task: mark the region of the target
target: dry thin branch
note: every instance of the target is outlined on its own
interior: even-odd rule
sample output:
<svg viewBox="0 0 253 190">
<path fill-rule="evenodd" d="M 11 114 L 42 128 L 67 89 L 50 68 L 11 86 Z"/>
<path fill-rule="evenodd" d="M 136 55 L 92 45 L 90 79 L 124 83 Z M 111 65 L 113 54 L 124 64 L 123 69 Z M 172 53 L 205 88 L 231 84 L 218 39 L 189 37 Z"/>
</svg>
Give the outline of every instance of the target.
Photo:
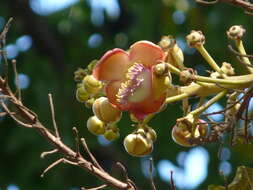
<svg viewBox="0 0 253 190">
<path fill-rule="evenodd" d="M 6 36 L 9 30 L 11 23 L 13 20 L 13 18 L 10 18 L 4 27 L 3 30 L 0 35 L 0 47 L 1 49 L 5 47 L 6 41 Z M 5 85 L 9 84 L 8 83 L 8 62 L 7 58 L 6 51 L 2 51 L 1 53 L 4 59 L 4 71 Z"/>
<path fill-rule="evenodd" d="M 56 126 L 53 103 L 51 95 L 49 95 L 50 104 L 55 131 L 55 135 L 40 122 L 37 115 L 31 110 L 22 104 L 9 87 L 7 77 L 8 79 L 8 62 L 5 51 L 1 50 L 1 54 L 3 55 L 6 67 L 5 72 L 5 77 L 0 77 L 0 88 L 1 96 L 0 103 L 6 113 L 21 126 L 34 129 L 40 134 L 54 147 L 53 151 L 42 153 L 42 157 L 46 155 L 51 154 L 57 152 L 63 154 L 63 157 L 52 164 L 42 173 L 42 176 L 49 170 L 55 166 L 60 163 L 66 163 L 77 166 L 92 174 L 98 178 L 108 186 L 121 190 L 137 190 L 136 186 L 132 183 L 120 181 L 106 172 L 101 168 L 97 167 L 100 165 L 87 161 L 81 154 L 78 154 L 62 142 L 60 138 L 57 126 Z M 0 35 L 0 48 L 4 48 L 6 37 L 12 17 L 5 26 L 3 31 Z M 14 113 L 9 110 L 8 105 L 14 105 L 17 111 Z M 92 155 L 89 151 L 84 139 L 81 142 L 88 152 Z M 5 102 L 5 98 L 7 97 L 9 101 L 7 105 Z M 93 157 L 93 162 L 95 159 Z"/>
<path fill-rule="evenodd" d="M 45 177 L 43 176 L 51 169 L 61 163 L 68 163 L 72 165 L 77 165 L 77 163 L 73 162 L 70 161 L 64 158 L 62 158 L 57 160 L 51 164 L 45 169 L 41 175 L 41 177 Z"/>
<path fill-rule="evenodd" d="M 28 128 L 32 128 L 33 126 L 29 124 L 27 124 L 23 122 L 16 118 L 15 114 L 17 113 L 12 114 L 14 113 L 12 112 L 10 112 L 10 111 L 6 105 L 3 101 L 1 101 L 1 105 L 7 114 L 15 121 L 20 125 L 25 127 Z"/>
<path fill-rule="evenodd" d="M 196 0 L 196 2 L 203 4 L 209 5 L 214 4 L 221 3 L 225 3 L 235 6 L 239 7 L 243 9 L 244 9 L 245 13 L 248 14 L 252 15 L 253 8 L 253 4 L 250 2 L 246 0 L 215 0 L 211 1 L 205 0 Z"/>
<path fill-rule="evenodd" d="M 152 190 L 157 190 L 157 189 L 155 185 L 153 177 L 153 173 L 154 167 L 153 158 L 148 159 L 150 160 L 150 165 L 149 169 L 150 177 L 151 186 Z"/>
<path fill-rule="evenodd" d="M 21 96 L 20 81 L 19 80 L 18 73 L 16 65 L 17 61 L 15 59 L 11 61 L 13 62 L 12 63 L 15 76 L 16 88 L 17 86 L 18 100 L 21 101 L 22 101 Z"/>
<path fill-rule="evenodd" d="M 105 184 L 102 185 L 94 188 L 89 188 L 89 189 L 82 187 L 81 190 L 100 190 L 105 188 L 108 186 Z"/>
<path fill-rule="evenodd" d="M 237 51 L 230 45 L 228 45 L 229 50 L 236 55 L 241 56 L 239 57 L 244 57 L 253 58 L 253 55 L 242 54 Z"/>
<path fill-rule="evenodd" d="M 88 154 L 92 161 L 94 165 L 102 171 L 104 171 L 104 170 L 97 161 L 96 159 L 90 151 L 86 142 L 84 138 L 81 138 L 80 140 L 82 145 L 84 149 Z"/>
<path fill-rule="evenodd" d="M 170 180 L 171 188 L 172 190 L 176 190 L 176 187 L 174 183 L 173 175 L 173 171 L 170 172 L 171 176 L 170 174 Z"/>
<path fill-rule="evenodd" d="M 49 155 L 53 154 L 59 151 L 57 150 L 59 149 L 54 149 L 54 150 L 42 152 L 40 156 L 42 159 Z"/>
<path fill-rule="evenodd" d="M 61 138 L 60 137 L 57 124 L 56 123 L 55 114 L 53 101 L 52 94 L 49 93 L 48 95 L 49 99 L 50 106 L 52 118 L 54 128 L 56 135 L 57 138 Z"/>
<path fill-rule="evenodd" d="M 80 145 L 79 141 L 80 143 L 79 138 L 79 133 L 76 127 L 73 127 L 72 129 L 74 133 L 75 137 L 76 147 L 76 152 L 77 156 L 76 154 L 77 157 L 80 156 L 80 147 L 79 149 Z"/>
</svg>

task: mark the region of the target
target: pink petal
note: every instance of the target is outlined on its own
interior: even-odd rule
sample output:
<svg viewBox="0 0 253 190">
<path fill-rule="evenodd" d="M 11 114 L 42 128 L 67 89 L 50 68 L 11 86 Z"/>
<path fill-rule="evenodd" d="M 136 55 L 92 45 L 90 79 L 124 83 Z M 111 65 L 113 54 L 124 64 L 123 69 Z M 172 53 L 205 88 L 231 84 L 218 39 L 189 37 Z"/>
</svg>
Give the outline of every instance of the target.
<svg viewBox="0 0 253 190">
<path fill-rule="evenodd" d="M 113 81 L 108 84 L 107 85 L 105 89 L 107 97 L 108 98 L 110 103 L 114 105 L 118 108 L 122 110 L 128 110 L 129 108 L 129 104 L 125 103 L 127 104 L 120 104 L 118 100 L 117 101 L 117 96 L 116 96 L 118 92 L 120 87 L 121 87 L 122 81 Z"/>
<path fill-rule="evenodd" d="M 116 48 L 104 54 L 104 56 L 100 59 L 98 63 L 93 70 L 93 75 L 96 79 L 104 81 L 120 80 L 124 78 L 125 73 L 127 70 L 130 64 L 129 57 L 128 53 L 121 49 Z"/>
<path fill-rule="evenodd" d="M 135 43 L 130 47 L 130 59 L 132 62 L 136 62 L 141 63 L 148 67 L 158 63 L 158 61 L 160 61 L 164 60 L 165 56 L 165 54 L 161 48 L 157 45 L 151 42 L 147 41 L 139 41 Z"/>
</svg>

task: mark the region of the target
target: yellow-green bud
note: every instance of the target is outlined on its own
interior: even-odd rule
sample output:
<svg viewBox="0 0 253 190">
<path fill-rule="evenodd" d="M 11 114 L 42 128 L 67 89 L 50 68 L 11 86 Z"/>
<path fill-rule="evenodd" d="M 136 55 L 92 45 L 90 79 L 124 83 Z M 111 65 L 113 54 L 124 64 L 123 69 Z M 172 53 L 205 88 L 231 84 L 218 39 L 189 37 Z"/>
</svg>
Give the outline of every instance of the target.
<svg viewBox="0 0 253 190">
<path fill-rule="evenodd" d="M 156 141 L 157 137 L 157 135 L 154 129 L 150 127 L 147 127 L 147 135 L 146 133 L 147 138 L 152 140 L 153 142 Z"/>
<path fill-rule="evenodd" d="M 179 47 L 176 43 L 173 48 L 171 48 L 170 52 L 173 59 L 173 60 L 172 64 L 178 68 L 181 69 L 185 68 L 184 67 L 184 63 L 183 65 L 184 59 L 183 51 Z"/>
<path fill-rule="evenodd" d="M 241 39 L 245 33 L 246 31 L 242 26 L 238 25 L 233 25 L 235 26 L 230 27 L 228 31 L 227 32 L 228 39 L 229 38 L 233 40 Z"/>
<path fill-rule="evenodd" d="M 101 97 L 97 99 L 96 99 L 93 105 L 92 110 L 93 108 L 93 113 L 101 120 L 107 123 L 116 122 L 120 120 L 122 114 L 120 110 L 113 105 L 107 100 L 109 99 L 105 97 Z"/>
<path fill-rule="evenodd" d="M 125 137 L 124 141 L 124 145 L 125 149 L 130 155 L 134 156 L 139 157 L 147 155 L 151 153 L 153 149 L 153 141 L 147 138 L 140 134 L 129 134 L 129 135 Z"/>
<path fill-rule="evenodd" d="M 212 72 L 210 75 L 211 78 L 216 79 L 221 77 L 220 73 L 216 72 Z"/>
<path fill-rule="evenodd" d="M 221 69 L 223 72 L 224 73 L 229 76 L 231 76 L 235 74 L 234 69 L 231 65 L 230 63 L 224 62 L 223 61 Z"/>
<path fill-rule="evenodd" d="M 189 147 L 195 146 L 197 145 L 195 141 L 194 143 L 194 140 L 199 140 L 205 138 L 207 134 L 208 130 L 208 125 L 203 120 L 199 119 L 198 122 L 199 123 L 204 123 L 202 124 L 196 124 L 196 125 L 194 129 L 196 130 L 192 131 L 193 129 L 193 125 L 194 125 L 191 120 L 192 119 L 188 120 L 186 117 L 184 120 L 179 119 L 177 122 L 177 124 L 173 127 L 172 132 L 172 137 L 174 141 L 178 144 L 182 146 Z"/>
<path fill-rule="evenodd" d="M 172 38 L 174 37 L 170 35 L 168 36 L 164 36 L 162 37 L 160 43 L 159 41 L 159 46 L 165 51 L 169 50 L 168 49 L 173 47 L 176 42 L 174 38 Z"/>
<path fill-rule="evenodd" d="M 112 141 L 118 138 L 119 138 L 120 134 L 118 130 L 109 129 L 107 130 L 106 131 L 104 134 L 105 139 L 109 140 L 107 141 Z"/>
<path fill-rule="evenodd" d="M 89 98 L 89 93 L 85 90 L 83 86 L 79 87 L 78 87 L 76 91 L 76 99 L 80 102 L 84 102 L 88 100 Z"/>
<path fill-rule="evenodd" d="M 88 99 L 85 103 L 85 105 L 87 108 L 91 108 L 92 107 L 95 100 L 94 98 L 92 98 Z"/>
<path fill-rule="evenodd" d="M 88 75 L 84 77 L 83 82 L 84 88 L 86 89 L 88 93 L 95 94 L 99 92 L 101 90 L 102 86 L 102 82 L 97 80 L 94 76 L 93 78 L 93 75 Z"/>
<path fill-rule="evenodd" d="M 105 127 L 104 123 L 95 116 L 90 117 L 87 121 L 87 127 L 90 132 L 95 135 L 101 135 L 105 133 Z"/>
<path fill-rule="evenodd" d="M 156 65 L 155 64 L 154 70 L 154 74 L 159 77 L 160 76 L 164 76 L 168 74 L 169 72 L 168 65 L 165 63 L 160 63 Z"/>
<path fill-rule="evenodd" d="M 203 45 L 205 42 L 205 37 L 201 31 L 198 31 L 192 30 L 190 34 L 186 36 L 186 40 L 189 46 L 191 47 L 200 46 L 198 45 Z"/>
</svg>

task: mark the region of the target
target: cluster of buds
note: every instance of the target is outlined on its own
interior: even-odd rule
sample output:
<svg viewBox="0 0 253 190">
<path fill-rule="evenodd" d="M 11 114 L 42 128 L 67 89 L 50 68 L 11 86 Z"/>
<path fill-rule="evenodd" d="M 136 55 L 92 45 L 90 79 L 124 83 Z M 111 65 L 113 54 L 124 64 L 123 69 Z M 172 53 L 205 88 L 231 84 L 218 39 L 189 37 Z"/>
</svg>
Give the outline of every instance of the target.
<svg viewBox="0 0 253 190">
<path fill-rule="evenodd" d="M 222 133 L 231 132 L 231 125 L 234 125 L 236 120 L 243 114 L 238 111 L 244 112 L 243 103 L 238 101 L 240 93 L 237 91 L 244 93 L 245 100 L 251 92 L 253 77 L 253 70 L 249 59 L 247 56 L 241 39 L 246 30 L 240 26 L 233 26 L 228 30 L 227 34 L 230 39 L 234 40 L 238 51 L 232 50 L 240 58 L 240 62 L 244 63 L 250 74 L 237 76 L 231 63 L 224 62 L 219 66 L 204 47 L 205 41 L 205 35 L 200 31 L 193 31 L 185 37 L 188 45 L 198 51 L 213 70 L 209 77 L 199 76 L 195 70 L 191 68 L 187 68 L 184 63 L 184 55 L 182 50 L 178 45 L 172 36 L 163 36 L 158 45 L 148 41 L 139 41 L 135 43 L 126 51 L 116 48 L 105 53 L 100 60 L 89 65 L 86 70 L 79 69 L 75 74 L 75 80 L 78 81 L 76 95 L 78 101 L 84 102 L 92 108 L 94 115 L 88 119 L 87 124 L 88 130 L 95 135 L 102 135 L 109 140 L 113 140 L 119 137 L 119 131 L 118 126 L 123 111 L 129 112 L 130 117 L 136 127 L 135 131 L 125 137 L 124 142 L 125 149 L 131 156 L 144 156 L 151 153 L 157 136 L 155 131 L 148 124 L 149 120 L 156 114 L 168 108 L 169 103 L 183 100 L 183 106 L 185 117 L 177 119 L 175 126 L 171 130 L 173 140 L 181 146 L 190 147 L 209 142 L 217 141 Z M 227 108 L 223 112 L 225 119 L 223 123 L 211 122 L 206 122 L 200 118 L 201 114 L 210 106 L 221 99 L 227 95 Z M 189 97 L 199 97 L 201 100 L 198 107 L 192 110 L 188 100 Z M 172 80 L 171 73 L 177 75 L 182 86 L 172 84 Z M 202 100 L 210 96 L 214 96 L 206 102 Z M 248 125 L 244 127 L 247 129 Z"/>
</svg>

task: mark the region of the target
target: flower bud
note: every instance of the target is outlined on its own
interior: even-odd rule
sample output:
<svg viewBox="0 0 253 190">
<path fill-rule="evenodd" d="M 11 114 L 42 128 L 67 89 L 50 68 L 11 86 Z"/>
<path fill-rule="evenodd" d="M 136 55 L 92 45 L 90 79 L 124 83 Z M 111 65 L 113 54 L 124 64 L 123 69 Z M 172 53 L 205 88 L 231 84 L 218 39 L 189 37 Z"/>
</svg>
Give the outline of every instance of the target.
<svg viewBox="0 0 253 190">
<path fill-rule="evenodd" d="M 211 78 L 216 79 L 221 77 L 220 73 L 216 72 L 212 72 L 210 75 Z"/>
<path fill-rule="evenodd" d="M 223 72 L 224 73 L 229 76 L 231 76 L 235 74 L 234 69 L 231 65 L 230 63 L 224 62 L 223 61 L 221 69 Z"/>
<path fill-rule="evenodd" d="M 124 145 L 125 149 L 130 155 L 134 156 L 139 157 L 147 155 L 151 153 L 153 149 L 153 144 L 152 140 L 149 139 L 144 137 L 143 135 L 139 134 L 129 134 L 129 135 L 125 137 L 124 141 Z"/>
<path fill-rule="evenodd" d="M 147 131 L 146 135 L 149 140 L 150 138 L 153 142 L 156 141 L 157 137 L 157 135 L 155 131 L 155 130 L 150 127 L 147 127 L 146 131 L 147 129 Z"/>
<path fill-rule="evenodd" d="M 172 137 L 174 141 L 178 144 L 182 146 L 189 147 L 196 146 L 197 142 L 193 140 L 200 140 L 206 137 L 208 130 L 208 126 L 205 122 L 204 124 L 205 121 L 198 119 L 199 123 L 204 123 L 202 124 L 197 124 L 195 128 L 195 131 L 191 131 L 193 130 L 193 126 L 189 126 L 189 123 L 185 123 L 180 121 L 176 122 L 178 123 L 173 127 L 172 132 Z"/>
<path fill-rule="evenodd" d="M 120 110 L 118 109 L 107 100 L 109 99 L 105 97 L 101 97 L 97 99 L 96 99 L 94 103 L 93 104 L 93 108 L 92 106 L 93 112 L 98 118 L 104 122 L 108 123 L 112 122 L 116 122 L 120 120 L 122 114 Z"/>
<path fill-rule="evenodd" d="M 95 116 L 93 116 L 89 118 L 87 122 L 87 127 L 90 132 L 95 135 L 101 135 L 105 133 L 105 127 L 104 123 Z"/>
<path fill-rule="evenodd" d="M 246 31 L 242 26 L 238 25 L 233 25 L 235 26 L 230 27 L 228 31 L 227 32 L 228 39 L 229 38 L 233 40 L 241 39 L 245 33 Z"/>
<path fill-rule="evenodd" d="M 164 76 L 169 73 L 168 65 L 165 63 L 160 63 L 156 65 L 155 65 L 154 69 L 154 73 L 157 77 L 162 76 Z"/>
<path fill-rule="evenodd" d="M 184 67 L 184 63 L 183 65 L 184 60 L 184 56 L 182 51 L 180 47 L 177 45 L 176 41 L 173 37 L 173 36 L 168 35 L 170 36 L 163 36 L 160 42 L 159 41 L 159 45 L 166 53 L 167 51 L 167 56 L 166 61 L 173 65 L 174 66 L 180 69 L 183 69 Z"/>
<path fill-rule="evenodd" d="M 170 51 L 171 54 L 174 61 L 172 62 L 174 66 L 175 66 L 180 69 L 183 69 L 184 67 L 184 63 L 183 65 L 184 59 L 184 57 L 183 52 L 180 47 L 176 44 L 175 44 L 173 48 Z"/>
<path fill-rule="evenodd" d="M 76 99 L 80 102 L 84 102 L 88 100 L 89 98 L 89 93 L 85 90 L 83 86 L 79 87 L 78 87 L 76 91 Z"/>
<path fill-rule="evenodd" d="M 87 74 L 84 69 L 80 68 L 78 68 L 74 73 L 74 80 L 77 82 L 81 82 L 86 75 Z"/>
<path fill-rule="evenodd" d="M 94 77 L 92 76 L 94 75 L 88 75 L 84 77 L 83 82 L 84 87 L 87 91 L 89 93 L 94 94 L 100 91 L 102 87 L 102 85 L 101 81 L 99 81 Z"/>
<path fill-rule="evenodd" d="M 94 98 L 92 98 L 88 99 L 85 103 L 85 105 L 87 108 L 91 108 L 92 107 L 95 100 Z"/>
<path fill-rule="evenodd" d="M 193 70 L 194 69 L 188 68 L 180 72 L 180 81 L 183 83 L 187 84 L 191 83 L 194 79 L 194 75 L 197 73 Z"/>
<path fill-rule="evenodd" d="M 170 35 L 168 36 L 163 36 L 160 42 L 159 41 L 159 46 L 165 51 L 169 50 L 168 49 L 173 47 L 176 42 L 174 38 L 172 38 L 174 37 Z"/>
<path fill-rule="evenodd" d="M 107 130 L 106 131 L 104 134 L 105 139 L 109 140 L 107 141 L 112 141 L 118 138 L 119 138 L 120 134 L 118 130 L 109 129 Z"/>
<path fill-rule="evenodd" d="M 205 37 L 201 31 L 198 31 L 192 30 L 190 34 L 186 36 L 186 40 L 189 46 L 191 47 L 200 46 L 198 45 L 203 45 L 205 42 Z"/>
</svg>

